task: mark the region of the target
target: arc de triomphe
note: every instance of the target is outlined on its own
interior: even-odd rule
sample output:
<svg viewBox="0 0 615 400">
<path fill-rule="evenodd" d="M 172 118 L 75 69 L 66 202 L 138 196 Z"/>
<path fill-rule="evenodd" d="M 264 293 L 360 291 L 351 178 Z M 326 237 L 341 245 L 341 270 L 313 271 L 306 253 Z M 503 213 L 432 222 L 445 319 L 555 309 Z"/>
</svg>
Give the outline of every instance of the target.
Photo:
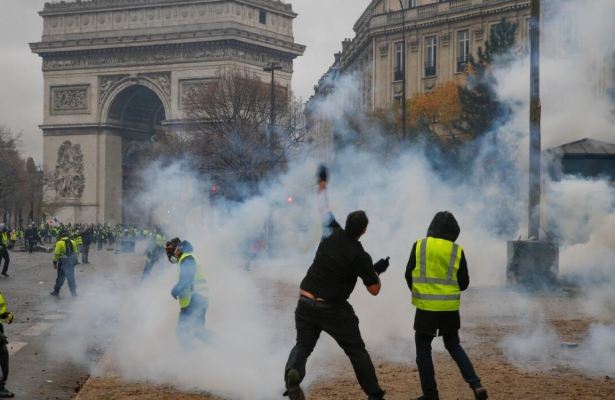
<svg viewBox="0 0 615 400">
<path fill-rule="evenodd" d="M 45 23 L 41 42 L 31 44 L 31 50 L 43 58 L 44 90 L 44 170 L 54 178 L 53 188 L 46 194 L 47 200 L 57 209 L 56 216 L 64 222 L 101 223 L 117 223 L 123 220 L 123 197 L 131 195 L 125 189 L 125 172 L 127 143 L 134 140 L 147 140 L 158 130 L 181 126 L 184 109 L 182 100 L 190 90 L 216 77 L 221 68 L 237 66 L 269 78 L 262 68 L 272 61 L 280 63 L 283 68 L 276 76 L 276 84 L 290 87 L 294 59 L 303 54 L 305 47 L 294 42 L 292 24 L 296 15 L 290 5 L 274 0 L 78 0 L 47 3 L 40 13 Z"/>
</svg>

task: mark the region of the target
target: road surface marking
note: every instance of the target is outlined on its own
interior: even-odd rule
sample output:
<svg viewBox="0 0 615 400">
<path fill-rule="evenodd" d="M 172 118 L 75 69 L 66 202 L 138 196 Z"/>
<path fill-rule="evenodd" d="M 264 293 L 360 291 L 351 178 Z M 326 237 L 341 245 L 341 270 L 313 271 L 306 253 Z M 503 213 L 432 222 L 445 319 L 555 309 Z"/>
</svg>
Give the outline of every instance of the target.
<svg viewBox="0 0 615 400">
<path fill-rule="evenodd" d="M 28 344 L 25 342 L 10 342 L 8 345 L 8 347 L 9 355 L 12 356 L 20 350 L 25 346 Z"/>
<path fill-rule="evenodd" d="M 50 314 L 52 315 L 47 315 L 43 318 L 46 320 L 59 320 L 65 318 L 65 315 L 63 314 Z"/>
<path fill-rule="evenodd" d="M 51 323 L 41 322 L 35 324 L 26 330 L 21 333 L 22 336 L 38 336 L 40 335 L 51 327 L 52 325 Z"/>
</svg>

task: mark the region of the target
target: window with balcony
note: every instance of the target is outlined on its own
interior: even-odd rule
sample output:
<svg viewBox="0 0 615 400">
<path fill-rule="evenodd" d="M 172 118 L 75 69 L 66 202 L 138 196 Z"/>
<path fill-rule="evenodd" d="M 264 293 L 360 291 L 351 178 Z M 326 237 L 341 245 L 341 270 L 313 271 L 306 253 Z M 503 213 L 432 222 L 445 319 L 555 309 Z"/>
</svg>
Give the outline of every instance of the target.
<svg viewBox="0 0 615 400">
<path fill-rule="evenodd" d="M 395 57 L 394 62 L 394 80 L 399 81 L 403 80 L 405 71 L 405 66 L 404 47 L 403 42 L 396 42 L 394 48 L 395 46 L 394 57 Z"/>
<path fill-rule="evenodd" d="M 263 10 L 260 10 L 259 13 L 259 23 L 264 24 L 268 23 L 267 22 L 267 11 Z"/>
<path fill-rule="evenodd" d="M 425 39 L 426 48 L 425 46 L 425 77 L 430 77 L 436 75 L 437 67 L 437 40 L 436 36 L 430 36 Z"/>
<path fill-rule="evenodd" d="M 470 37 L 469 30 L 463 30 L 457 32 L 457 44 L 458 42 L 457 51 L 457 72 L 465 72 L 466 68 L 469 61 L 470 47 Z"/>
</svg>

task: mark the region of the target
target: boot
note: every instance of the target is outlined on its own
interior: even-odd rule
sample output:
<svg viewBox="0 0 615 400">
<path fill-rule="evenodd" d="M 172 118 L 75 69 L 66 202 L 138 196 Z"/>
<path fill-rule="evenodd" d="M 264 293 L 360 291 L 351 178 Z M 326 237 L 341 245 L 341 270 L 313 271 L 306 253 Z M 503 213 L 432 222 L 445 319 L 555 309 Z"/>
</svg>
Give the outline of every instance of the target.
<svg viewBox="0 0 615 400">
<path fill-rule="evenodd" d="M 0 398 L 13 398 L 15 395 L 4 387 L 0 389 Z"/>
<path fill-rule="evenodd" d="M 434 397 L 430 397 L 423 395 L 419 397 L 414 400 L 439 400 L 439 396 Z"/>
<path fill-rule="evenodd" d="M 473 387 L 472 389 L 476 400 L 486 400 L 488 399 L 488 395 L 487 391 L 483 387 L 479 385 L 480 386 Z"/>
<path fill-rule="evenodd" d="M 305 396 L 299 384 L 301 379 L 300 375 L 298 371 L 294 369 L 290 369 L 286 375 L 286 385 L 287 389 L 283 396 L 288 396 L 290 400 L 305 400 Z"/>
</svg>

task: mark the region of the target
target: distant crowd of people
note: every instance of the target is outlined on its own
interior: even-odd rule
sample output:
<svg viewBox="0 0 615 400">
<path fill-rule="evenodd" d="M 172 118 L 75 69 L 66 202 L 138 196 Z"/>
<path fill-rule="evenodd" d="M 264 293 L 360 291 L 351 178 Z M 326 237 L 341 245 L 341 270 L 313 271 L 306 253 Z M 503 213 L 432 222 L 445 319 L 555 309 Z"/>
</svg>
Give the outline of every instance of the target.
<svg viewBox="0 0 615 400">
<path fill-rule="evenodd" d="M 12 250 L 21 245 L 29 252 L 34 251 L 35 247 L 39 245 L 53 244 L 58 238 L 60 232 L 65 231 L 74 239 L 81 237 L 85 246 L 96 244 L 99 250 L 107 245 L 112 246 L 119 240 L 128 239 L 140 240 L 150 238 L 153 234 L 155 230 L 147 227 L 140 228 L 133 225 L 115 224 L 117 225 L 103 224 L 81 224 L 45 223 L 38 225 L 32 223 L 24 228 L 14 227 L 4 224 L 2 226 L 8 237 L 8 249 Z"/>
</svg>

